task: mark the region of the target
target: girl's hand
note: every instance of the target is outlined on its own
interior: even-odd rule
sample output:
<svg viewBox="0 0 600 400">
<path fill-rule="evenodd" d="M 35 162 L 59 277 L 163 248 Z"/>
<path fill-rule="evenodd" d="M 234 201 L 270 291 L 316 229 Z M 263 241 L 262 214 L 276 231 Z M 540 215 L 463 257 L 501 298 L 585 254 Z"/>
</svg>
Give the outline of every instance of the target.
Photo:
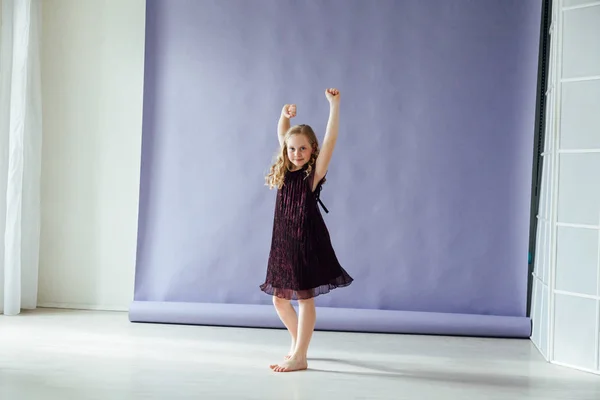
<svg viewBox="0 0 600 400">
<path fill-rule="evenodd" d="M 282 110 L 282 116 L 289 119 L 295 117 L 296 115 L 296 105 L 294 104 L 285 104 Z"/>
<path fill-rule="evenodd" d="M 340 96 L 340 91 L 334 88 L 327 88 L 325 92 L 326 97 L 328 101 L 329 101 L 331 105 L 338 104 L 339 104 Z"/>
</svg>

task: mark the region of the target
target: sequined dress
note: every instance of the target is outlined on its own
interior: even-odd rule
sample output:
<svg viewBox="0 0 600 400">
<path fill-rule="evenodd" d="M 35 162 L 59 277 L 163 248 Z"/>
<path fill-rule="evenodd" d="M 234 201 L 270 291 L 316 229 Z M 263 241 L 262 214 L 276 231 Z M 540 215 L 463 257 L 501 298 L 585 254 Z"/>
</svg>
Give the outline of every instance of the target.
<svg viewBox="0 0 600 400">
<path fill-rule="evenodd" d="M 284 185 L 277 193 L 273 227 L 271 248 L 268 260 L 265 282 L 259 287 L 263 292 L 282 298 L 293 300 L 312 298 L 330 292 L 333 288 L 349 286 L 353 280 L 340 264 L 331 243 L 329 233 L 318 206 L 320 202 L 319 196 L 322 186 L 322 180 L 313 193 L 311 189 L 314 178 L 314 170 L 306 177 L 306 169 L 287 172 Z"/>
</svg>

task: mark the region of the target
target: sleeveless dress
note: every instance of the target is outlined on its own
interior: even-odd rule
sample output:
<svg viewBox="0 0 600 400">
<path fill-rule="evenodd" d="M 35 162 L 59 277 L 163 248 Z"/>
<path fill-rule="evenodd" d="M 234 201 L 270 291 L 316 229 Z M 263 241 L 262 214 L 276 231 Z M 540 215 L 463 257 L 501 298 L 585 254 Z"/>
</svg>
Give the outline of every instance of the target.
<svg viewBox="0 0 600 400">
<path fill-rule="evenodd" d="M 290 300 L 299 300 L 308 299 L 330 292 L 333 288 L 349 286 L 354 279 L 341 267 L 332 246 L 328 230 L 318 207 L 318 202 L 328 212 L 321 202 L 319 196 L 322 186 L 321 180 L 314 192 L 311 190 L 314 178 L 314 167 L 308 177 L 304 168 L 299 170 L 287 172 L 283 187 L 277 191 L 271 246 L 267 267 L 266 278 L 260 289 L 267 294 Z"/>
</svg>

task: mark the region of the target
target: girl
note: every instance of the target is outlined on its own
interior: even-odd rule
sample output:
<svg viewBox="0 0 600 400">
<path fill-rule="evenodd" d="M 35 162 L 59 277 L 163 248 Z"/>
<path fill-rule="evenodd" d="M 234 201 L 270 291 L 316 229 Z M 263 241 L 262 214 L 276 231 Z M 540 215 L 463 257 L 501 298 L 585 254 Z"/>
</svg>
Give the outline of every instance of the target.
<svg viewBox="0 0 600 400">
<path fill-rule="evenodd" d="M 309 125 L 298 125 L 290 128 L 290 119 L 296 116 L 296 105 L 284 105 L 278 124 L 278 134 L 281 150 L 266 179 L 270 188 L 277 187 L 277 192 L 272 241 L 265 282 L 260 287 L 262 291 L 273 296 L 273 301 L 277 314 L 290 333 L 292 341 L 290 352 L 283 362 L 269 366 L 277 373 L 307 369 L 307 352 L 315 325 L 316 315 L 314 297 L 327 293 L 333 288 L 348 286 L 353 280 L 341 266 L 332 247 L 328 231 L 317 204 L 320 203 L 319 195 L 338 136 L 340 92 L 330 88 L 324 91 L 330 105 L 330 114 L 322 149 L 319 150 L 317 138 Z M 299 319 L 290 301 L 299 300 Z"/>
</svg>

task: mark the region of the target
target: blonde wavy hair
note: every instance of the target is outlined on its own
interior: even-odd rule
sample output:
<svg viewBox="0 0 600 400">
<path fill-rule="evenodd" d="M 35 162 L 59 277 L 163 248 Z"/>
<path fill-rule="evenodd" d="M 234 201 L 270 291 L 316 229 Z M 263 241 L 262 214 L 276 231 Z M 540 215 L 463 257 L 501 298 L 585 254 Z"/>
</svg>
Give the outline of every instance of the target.
<svg viewBox="0 0 600 400">
<path fill-rule="evenodd" d="M 308 140 L 313 150 L 310 158 L 304 168 L 306 169 L 305 173 L 307 178 L 311 173 L 319 153 L 318 140 L 312 128 L 308 125 L 303 124 L 291 127 L 286 133 L 283 140 L 283 144 L 277 154 L 274 162 L 266 178 L 266 184 L 271 189 L 276 188 L 280 189 L 284 186 L 285 176 L 288 171 L 291 171 L 292 163 L 289 159 L 287 154 L 288 150 L 287 145 L 287 141 L 294 135 L 300 134 L 305 136 Z M 325 179 L 321 180 L 324 184 Z"/>
</svg>

